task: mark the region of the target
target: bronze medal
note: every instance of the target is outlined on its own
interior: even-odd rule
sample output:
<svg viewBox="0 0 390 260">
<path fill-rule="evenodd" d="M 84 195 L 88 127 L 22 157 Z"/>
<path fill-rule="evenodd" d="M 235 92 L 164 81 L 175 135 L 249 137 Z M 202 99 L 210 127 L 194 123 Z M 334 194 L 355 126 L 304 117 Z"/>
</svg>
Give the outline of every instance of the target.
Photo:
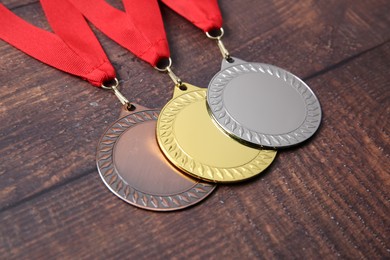
<svg viewBox="0 0 390 260">
<path fill-rule="evenodd" d="M 159 114 L 158 110 L 150 109 L 134 104 L 136 108 L 133 112 L 124 108 L 121 117 L 108 128 L 103 135 L 99 143 L 97 151 L 97 166 L 100 176 L 107 187 L 117 196 L 123 200 L 135 206 L 149 210 L 160 211 L 171 211 L 186 208 L 199 202 L 209 195 L 213 191 L 216 186 L 213 184 L 205 183 L 187 176 L 182 173 L 168 162 L 159 149 L 156 139 L 155 132 L 157 119 Z"/>
</svg>

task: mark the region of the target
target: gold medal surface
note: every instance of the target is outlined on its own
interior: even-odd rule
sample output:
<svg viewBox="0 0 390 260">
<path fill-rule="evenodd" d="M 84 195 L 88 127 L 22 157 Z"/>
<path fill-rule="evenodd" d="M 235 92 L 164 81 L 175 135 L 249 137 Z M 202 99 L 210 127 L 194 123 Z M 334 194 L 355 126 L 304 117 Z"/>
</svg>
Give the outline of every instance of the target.
<svg viewBox="0 0 390 260">
<path fill-rule="evenodd" d="M 256 149 L 242 144 L 230 137 L 218 128 L 212 119 L 208 112 L 206 102 L 206 89 L 196 87 L 186 83 L 179 88 L 175 87 L 173 99 L 167 103 L 160 113 L 157 124 L 157 138 L 159 146 L 167 158 L 176 166 L 185 172 L 197 178 L 213 182 L 235 182 L 244 180 L 256 176 L 268 167 L 272 162 L 276 155 L 276 150 Z"/>
</svg>

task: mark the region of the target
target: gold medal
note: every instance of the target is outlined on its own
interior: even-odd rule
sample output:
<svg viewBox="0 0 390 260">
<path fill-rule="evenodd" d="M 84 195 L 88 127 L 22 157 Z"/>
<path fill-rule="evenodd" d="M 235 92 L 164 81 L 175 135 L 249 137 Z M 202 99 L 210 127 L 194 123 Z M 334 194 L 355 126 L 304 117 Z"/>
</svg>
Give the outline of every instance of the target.
<svg viewBox="0 0 390 260">
<path fill-rule="evenodd" d="M 233 139 L 219 129 L 211 118 L 208 112 L 206 102 L 206 89 L 199 88 L 186 83 L 184 83 L 175 88 L 173 99 L 166 104 L 162 110 L 158 119 L 157 126 L 157 138 L 159 146 L 167 158 L 176 166 L 185 172 L 197 178 L 214 182 L 235 182 L 245 180 L 259 174 L 267 168 L 272 162 L 276 155 L 276 151 L 269 149 L 257 149 L 246 146 Z"/>
</svg>

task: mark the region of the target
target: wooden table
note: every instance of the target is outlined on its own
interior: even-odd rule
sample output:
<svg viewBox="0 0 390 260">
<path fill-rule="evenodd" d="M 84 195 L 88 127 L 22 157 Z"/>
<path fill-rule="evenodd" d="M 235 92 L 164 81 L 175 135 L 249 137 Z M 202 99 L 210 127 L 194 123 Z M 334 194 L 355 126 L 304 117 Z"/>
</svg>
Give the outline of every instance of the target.
<svg viewBox="0 0 390 260">
<path fill-rule="evenodd" d="M 220 185 L 210 197 L 195 207 L 172 213 L 154 213 L 130 206 L 111 194 L 101 181 L 95 166 L 96 145 L 105 128 L 118 117 L 120 105 L 111 93 L 92 87 L 86 82 L 42 64 L 0 40 L 0 259 L 149 259 L 186 258 L 219 259 L 279 258 L 310 259 L 358 258 L 379 259 L 390 258 L 389 159 L 390 71 L 390 2 L 386 0 L 271 0 L 223 0 L 220 4 L 224 18 L 225 44 L 232 54 L 245 60 L 269 63 L 282 67 L 303 78 L 319 97 L 324 114 L 322 124 L 314 138 L 297 148 L 280 151 L 276 160 L 266 172 L 254 180 L 234 185 Z M 204 88 L 219 68 L 221 57 L 215 43 L 207 39 L 204 34 L 166 7 L 161 6 L 177 75 L 187 81 Z M 171 81 L 95 30 L 116 69 L 123 86 L 123 93 L 131 100 L 152 108 L 160 108 L 171 98 L 173 86 Z M 4 4 L 18 15 L 43 28 L 49 28 L 37 0 L 2 0 Z"/>
</svg>

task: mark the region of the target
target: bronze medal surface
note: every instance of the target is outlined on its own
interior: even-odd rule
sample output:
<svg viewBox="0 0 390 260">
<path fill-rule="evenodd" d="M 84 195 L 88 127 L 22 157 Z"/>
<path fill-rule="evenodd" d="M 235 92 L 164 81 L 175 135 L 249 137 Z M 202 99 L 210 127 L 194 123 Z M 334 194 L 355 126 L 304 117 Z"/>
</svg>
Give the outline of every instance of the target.
<svg viewBox="0 0 390 260">
<path fill-rule="evenodd" d="M 282 148 L 298 144 L 307 140 L 315 133 L 321 123 L 321 109 L 319 101 L 309 86 L 296 76 L 289 72 L 275 66 L 261 63 L 250 63 L 234 58 L 232 64 L 223 59 L 221 71 L 210 81 L 207 100 L 209 109 L 213 117 L 224 131 L 238 140 L 254 145 Z"/>
<path fill-rule="evenodd" d="M 257 175 L 267 168 L 272 162 L 276 155 L 276 150 L 257 149 L 243 145 L 226 134 L 218 127 L 212 119 L 207 110 L 206 101 L 206 89 L 199 88 L 186 83 L 184 84 L 185 90 L 175 88 L 174 98 L 165 105 L 160 114 L 157 125 L 157 139 L 161 149 L 169 160 L 176 166 L 194 177 L 214 182 L 233 182 L 242 181 Z"/>
<path fill-rule="evenodd" d="M 171 211 L 185 208 L 199 202 L 209 195 L 214 190 L 215 185 L 203 182 L 189 177 L 170 164 L 161 152 L 157 144 L 155 133 L 157 119 L 159 114 L 159 110 L 148 109 L 135 104 L 136 110 L 131 112 L 124 111 L 120 118 L 107 129 L 99 142 L 97 154 L 97 166 L 100 176 L 107 187 L 117 196 L 123 200 L 135 206 L 149 210 L 160 211 Z"/>
</svg>

